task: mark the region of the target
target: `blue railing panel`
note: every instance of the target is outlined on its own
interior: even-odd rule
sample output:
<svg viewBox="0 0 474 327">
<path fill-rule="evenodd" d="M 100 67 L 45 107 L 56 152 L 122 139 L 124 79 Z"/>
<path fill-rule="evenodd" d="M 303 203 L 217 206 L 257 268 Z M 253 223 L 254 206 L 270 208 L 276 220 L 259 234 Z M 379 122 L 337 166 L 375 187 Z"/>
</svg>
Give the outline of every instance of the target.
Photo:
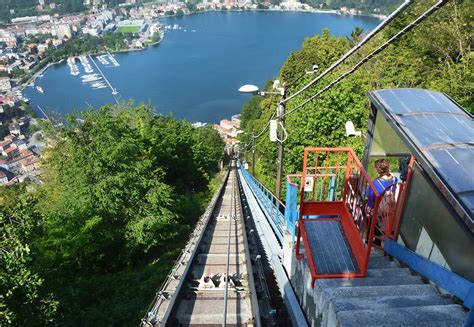
<svg viewBox="0 0 474 327">
<path fill-rule="evenodd" d="M 292 236 L 293 243 L 294 242 L 296 229 L 296 221 L 298 220 L 299 212 L 298 214 L 297 204 L 298 186 L 291 183 L 287 179 L 286 184 L 286 200 L 285 213 L 286 229 Z"/>
<path fill-rule="evenodd" d="M 285 225 L 284 224 L 285 219 L 284 215 L 279 210 L 284 210 L 284 206 L 280 204 L 271 192 L 270 192 L 257 180 L 245 169 L 243 169 L 239 162 L 238 166 L 241 170 L 244 177 L 247 183 L 250 187 L 256 196 L 258 203 L 259 203 L 268 219 L 271 226 L 280 243 L 283 244 L 283 237 Z M 276 202 L 279 205 L 275 205 Z"/>
</svg>

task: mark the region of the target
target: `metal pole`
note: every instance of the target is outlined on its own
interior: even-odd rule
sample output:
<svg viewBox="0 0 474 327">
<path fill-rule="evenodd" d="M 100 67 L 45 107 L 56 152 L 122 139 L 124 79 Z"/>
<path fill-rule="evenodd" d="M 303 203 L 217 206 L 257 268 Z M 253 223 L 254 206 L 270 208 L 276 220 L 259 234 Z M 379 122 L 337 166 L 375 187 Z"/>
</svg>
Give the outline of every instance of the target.
<svg viewBox="0 0 474 327">
<path fill-rule="evenodd" d="M 275 194 L 277 199 L 280 199 L 281 193 L 281 184 L 283 171 L 284 149 L 283 139 L 285 138 L 285 133 L 283 128 L 284 124 L 284 119 L 283 115 L 285 114 L 286 104 L 285 100 L 286 98 L 286 87 L 287 86 L 283 85 L 281 93 L 282 99 L 279 105 L 278 110 L 277 119 L 277 123 L 280 127 L 279 133 L 278 148 L 277 171 L 276 186 L 276 190 Z"/>
<path fill-rule="evenodd" d="M 252 135 L 252 175 L 255 176 L 255 133 L 253 130 Z"/>
</svg>

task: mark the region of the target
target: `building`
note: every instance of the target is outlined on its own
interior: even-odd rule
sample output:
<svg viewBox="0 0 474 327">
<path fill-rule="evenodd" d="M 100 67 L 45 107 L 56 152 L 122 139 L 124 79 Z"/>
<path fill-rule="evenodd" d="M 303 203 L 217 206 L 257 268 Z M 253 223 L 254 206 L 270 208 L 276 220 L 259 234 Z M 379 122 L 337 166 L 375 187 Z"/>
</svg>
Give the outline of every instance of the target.
<svg viewBox="0 0 474 327">
<path fill-rule="evenodd" d="M 40 167 L 40 159 L 36 156 L 32 155 L 34 156 L 30 156 L 21 160 L 20 159 L 21 171 L 24 173 L 26 173 L 38 170 Z"/>
<path fill-rule="evenodd" d="M 61 40 L 65 38 L 66 38 L 70 39 L 72 36 L 72 32 L 70 24 L 56 24 L 52 29 L 52 34 Z"/>
<path fill-rule="evenodd" d="M 12 142 L 11 140 L 7 139 L 6 139 L 1 142 L 0 143 L 0 151 L 4 151 L 5 149 L 9 148 Z"/>
<path fill-rule="evenodd" d="M 19 151 L 16 147 L 10 146 L 1 152 L 1 154 L 5 157 L 10 160 L 19 155 Z"/>
<path fill-rule="evenodd" d="M 0 185 L 4 185 L 8 183 L 8 178 L 6 174 L 3 170 L 0 170 Z"/>
<path fill-rule="evenodd" d="M 225 119 L 224 119 L 220 121 L 220 125 L 221 127 L 226 129 L 230 129 L 234 128 L 234 126 L 231 120 Z"/>
<path fill-rule="evenodd" d="M 0 91 L 7 92 L 7 91 L 11 91 L 11 87 L 10 78 L 8 77 L 0 77 Z"/>
<path fill-rule="evenodd" d="M 231 118 L 233 125 L 236 128 L 240 128 L 241 119 L 241 115 L 239 114 L 235 115 L 234 114 Z"/>
<path fill-rule="evenodd" d="M 21 134 L 21 129 L 19 124 L 10 124 L 9 126 L 9 130 L 10 134 L 15 135 L 17 136 Z"/>
</svg>

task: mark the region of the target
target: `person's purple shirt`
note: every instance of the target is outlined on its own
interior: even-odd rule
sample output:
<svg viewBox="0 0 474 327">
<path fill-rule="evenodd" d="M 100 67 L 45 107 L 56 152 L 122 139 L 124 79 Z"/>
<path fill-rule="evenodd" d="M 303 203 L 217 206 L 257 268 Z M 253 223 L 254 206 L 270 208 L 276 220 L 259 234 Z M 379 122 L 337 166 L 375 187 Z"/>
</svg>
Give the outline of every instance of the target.
<svg viewBox="0 0 474 327">
<path fill-rule="evenodd" d="M 398 181 L 397 177 L 393 176 L 393 178 L 392 179 L 388 179 L 378 178 L 373 181 L 373 184 L 378 193 L 381 194 L 391 185 L 393 185 L 392 192 L 395 192 L 396 188 L 396 185 Z M 367 191 L 367 195 L 368 199 L 367 205 L 372 208 L 374 207 L 376 197 L 372 189 L 372 188 L 369 187 Z"/>
</svg>

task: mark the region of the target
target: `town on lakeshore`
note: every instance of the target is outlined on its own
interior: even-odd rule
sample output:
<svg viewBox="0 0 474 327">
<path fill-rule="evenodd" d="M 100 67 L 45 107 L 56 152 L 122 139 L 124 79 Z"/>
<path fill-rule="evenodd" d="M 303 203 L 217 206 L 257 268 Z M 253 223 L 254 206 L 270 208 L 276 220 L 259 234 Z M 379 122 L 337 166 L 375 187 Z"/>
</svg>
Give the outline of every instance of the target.
<svg viewBox="0 0 474 327">
<path fill-rule="evenodd" d="M 35 83 L 36 79 L 41 79 L 45 70 L 56 63 L 66 60 L 72 76 L 80 75 L 79 64 L 86 74 L 80 76 L 82 83 L 90 86 L 93 90 L 108 89 L 115 96 L 119 91 L 109 82 L 102 69 L 121 66 L 112 53 L 120 51 L 140 50 L 150 45 L 159 43 L 167 30 L 182 28 L 177 25 L 165 25 L 159 22 L 159 17 L 180 16 L 200 12 L 230 10 L 254 10 L 326 12 L 344 15 L 352 15 L 363 14 L 360 10 L 344 7 L 335 10 L 319 6 L 315 8 L 295 0 L 288 0 L 274 5 L 267 0 L 260 2 L 228 0 L 224 1 L 182 2 L 174 1 L 137 4 L 135 0 L 127 0 L 117 5 L 111 5 L 104 0 L 85 0 L 83 4 L 85 9 L 79 12 L 62 14 L 55 2 L 38 0 L 35 9 L 36 15 L 19 16 L 14 9 L 10 10 L 11 19 L 0 27 L 0 185 L 10 185 L 27 180 L 41 181 L 39 169 L 41 150 L 45 145 L 38 120 L 50 118 L 39 105 L 33 110 L 23 92 L 26 86 L 34 87 L 39 94 L 46 91 Z M 219 125 L 214 125 L 229 149 L 238 141 L 240 115 L 235 115 L 229 120 L 222 120 Z M 373 9 L 372 15 L 383 17 L 378 9 Z M 204 124 L 197 122 L 196 128 Z M 41 117 L 37 117 L 36 112 L 41 113 Z M 82 45 L 91 43 L 89 47 Z"/>
</svg>

